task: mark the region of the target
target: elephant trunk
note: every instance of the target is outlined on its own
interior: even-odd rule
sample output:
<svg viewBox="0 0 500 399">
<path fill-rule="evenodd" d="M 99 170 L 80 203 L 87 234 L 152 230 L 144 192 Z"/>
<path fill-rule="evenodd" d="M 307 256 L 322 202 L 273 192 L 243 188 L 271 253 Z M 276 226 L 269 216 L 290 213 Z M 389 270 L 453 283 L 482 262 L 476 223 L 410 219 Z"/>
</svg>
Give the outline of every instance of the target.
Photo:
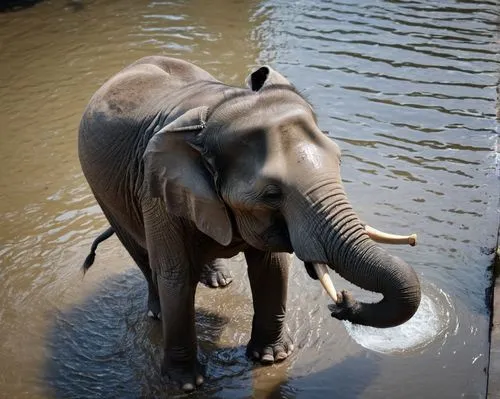
<svg viewBox="0 0 500 399">
<path fill-rule="evenodd" d="M 337 303 L 331 307 L 333 317 L 359 324 L 381 328 L 393 327 L 401 324 L 410 319 L 419 307 L 421 296 L 419 280 L 413 269 L 401 259 L 392 255 L 377 245 L 368 235 L 363 225 L 353 210 L 342 188 L 337 185 L 334 196 L 330 191 L 328 204 L 322 203 L 322 212 L 328 216 L 323 219 L 325 223 L 320 234 L 323 239 L 323 245 L 328 265 L 344 278 L 359 287 L 374 292 L 383 294 L 383 299 L 376 303 L 367 303 L 357 302 L 348 292 L 339 293 Z"/>
</svg>

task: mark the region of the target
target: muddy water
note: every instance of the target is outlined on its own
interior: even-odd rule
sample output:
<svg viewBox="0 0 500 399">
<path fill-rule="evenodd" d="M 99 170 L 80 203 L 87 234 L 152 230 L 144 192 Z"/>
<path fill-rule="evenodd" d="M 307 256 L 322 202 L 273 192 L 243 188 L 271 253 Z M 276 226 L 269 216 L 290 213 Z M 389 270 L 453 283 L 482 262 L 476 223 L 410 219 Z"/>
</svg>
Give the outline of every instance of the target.
<svg viewBox="0 0 500 399">
<path fill-rule="evenodd" d="M 484 397 L 488 359 L 488 320 L 487 292 L 498 223 L 498 180 L 495 173 L 496 154 L 495 89 L 498 78 L 498 7 L 495 1 L 404 1 L 319 2 L 274 0 L 161 2 L 143 1 L 44 1 L 18 12 L 0 14 L 0 261 L 0 390 L 5 397 L 111 398 L 171 396 L 159 374 L 161 327 L 145 317 L 145 285 L 138 270 L 114 237 L 100 247 L 96 265 L 83 280 L 79 268 L 94 237 L 106 224 L 83 178 L 76 155 L 76 130 L 86 101 L 105 79 L 127 64 L 143 56 L 158 53 L 190 59 L 227 83 L 241 84 L 252 66 L 268 62 L 286 75 L 314 103 L 322 128 L 343 147 L 343 178 L 352 203 L 366 222 L 389 231 L 419 233 L 418 247 L 392 249 L 412 264 L 422 280 L 425 302 L 416 317 L 403 329 L 380 332 L 343 324 L 330 318 L 327 298 L 296 262 L 290 281 L 288 328 L 297 346 L 293 357 L 282 365 L 264 368 L 256 367 L 243 356 L 251 324 L 251 303 L 244 262 L 238 257 L 230 263 L 236 281 L 225 291 L 211 291 L 201 286 L 197 299 L 197 320 L 202 358 L 208 379 L 199 397 L 438 397 Z M 337 276 L 336 284 L 364 295 Z"/>
</svg>

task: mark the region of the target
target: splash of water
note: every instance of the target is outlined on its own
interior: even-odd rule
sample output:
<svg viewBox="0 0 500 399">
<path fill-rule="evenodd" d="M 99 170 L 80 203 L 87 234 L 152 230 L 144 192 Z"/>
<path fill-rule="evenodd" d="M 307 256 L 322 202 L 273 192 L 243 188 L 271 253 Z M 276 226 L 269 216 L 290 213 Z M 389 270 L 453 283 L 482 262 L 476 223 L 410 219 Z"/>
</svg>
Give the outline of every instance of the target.
<svg viewBox="0 0 500 399">
<path fill-rule="evenodd" d="M 419 308 L 413 317 L 405 323 L 399 326 L 385 329 L 381 329 L 353 324 L 349 322 L 344 322 L 346 329 L 352 338 L 359 344 L 365 348 L 378 352 L 387 354 L 392 353 L 400 353 L 421 350 L 430 344 L 446 330 L 450 322 L 450 311 L 451 303 L 448 297 L 443 291 L 439 290 L 439 295 L 423 294 Z"/>
</svg>

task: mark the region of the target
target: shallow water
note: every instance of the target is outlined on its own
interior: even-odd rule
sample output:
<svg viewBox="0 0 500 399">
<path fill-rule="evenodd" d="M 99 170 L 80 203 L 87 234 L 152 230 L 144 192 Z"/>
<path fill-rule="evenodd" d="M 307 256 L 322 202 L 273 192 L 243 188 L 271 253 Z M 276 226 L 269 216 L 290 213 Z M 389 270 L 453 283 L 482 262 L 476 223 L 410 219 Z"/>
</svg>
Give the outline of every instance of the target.
<svg viewBox="0 0 500 399">
<path fill-rule="evenodd" d="M 0 14 L 0 149 L 2 170 L 0 176 L 0 391 L 7 397 L 122 397 L 154 397 L 172 395 L 159 375 L 161 326 L 145 317 L 145 282 L 115 237 L 101 245 L 95 265 L 83 280 L 79 268 L 94 237 L 107 225 L 83 178 L 76 155 L 77 125 L 89 97 L 108 77 L 139 57 L 156 53 L 184 58 L 200 65 L 224 82 L 240 86 L 253 66 L 268 63 L 287 76 L 314 105 L 322 128 L 339 143 L 343 152 L 342 173 L 350 199 L 363 220 L 377 227 L 401 233 L 418 232 L 418 247 L 394 247 L 390 250 L 412 264 L 421 279 L 426 300 L 422 315 L 404 330 L 380 334 L 343 324 L 329 317 L 328 299 L 296 262 L 289 282 L 288 327 L 297 347 L 292 358 L 280 366 L 257 367 L 245 358 L 244 348 L 250 333 L 251 303 L 244 262 L 239 256 L 230 263 L 235 280 L 227 290 L 198 289 L 197 319 L 202 359 L 206 365 L 207 382 L 197 397 L 350 397 L 375 398 L 398 397 L 485 397 L 489 315 L 487 296 L 497 229 L 499 187 L 496 172 L 496 85 L 498 81 L 498 4 L 494 1 L 296 1 L 272 0 L 222 1 L 140 1 L 70 0 L 66 2 L 44 1 L 20 11 Z M 336 285 L 366 297 L 340 278 L 335 275 Z"/>
</svg>

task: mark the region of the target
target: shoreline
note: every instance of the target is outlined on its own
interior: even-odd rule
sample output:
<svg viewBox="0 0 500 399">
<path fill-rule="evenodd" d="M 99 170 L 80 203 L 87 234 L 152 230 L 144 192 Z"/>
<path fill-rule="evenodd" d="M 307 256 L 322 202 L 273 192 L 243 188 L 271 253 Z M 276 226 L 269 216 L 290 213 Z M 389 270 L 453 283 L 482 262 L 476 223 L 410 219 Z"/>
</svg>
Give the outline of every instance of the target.
<svg viewBox="0 0 500 399">
<path fill-rule="evenodd" d="M 489 361 L 487 381 L 487 399 L 500 399 L 500 244 L 500 236 L 497 236 L 497 244 L 493 266 L 492 284 L 491 315 L 489 349 Z"/>
</svg>

